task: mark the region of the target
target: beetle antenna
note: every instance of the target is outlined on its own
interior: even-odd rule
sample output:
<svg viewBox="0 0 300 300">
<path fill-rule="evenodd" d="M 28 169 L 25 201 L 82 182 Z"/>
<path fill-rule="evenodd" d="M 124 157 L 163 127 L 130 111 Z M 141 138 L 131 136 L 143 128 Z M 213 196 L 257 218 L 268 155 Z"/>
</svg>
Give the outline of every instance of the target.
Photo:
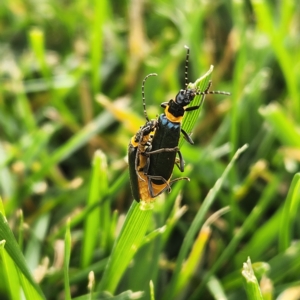
<svg viewBox="0 0 300 300">
<path fill-rule="evenodd" d="M 147 121 L 149 121 L 149 120 L 146 109 L 145 95 L 144 90 L 145 83 L 147 79 L 151 76 L 157 76 L 157 74 L 155 73 L 151 73 L 147 75 L 144 79 L 142 83 L 142 98 L 144 111 L 144 115 Z"/>
<path fill-rule="evenodd" d="M 187 89 L 188 83 L 188 70 L 189 58 L 189 54 L 190 50 L 188 46 L 184 45 L 186 46 L 184 46 L 187 50 L 185 64 L 185 89 Z"/>
<path fill-rule="evenodd" d="M 212 84 L 212 81 L 210 80 L 206 89 L 202 92 L 198 92 L 195 94 L 200 95 L 215 94 L 231 95 L 230 94 L 229 92 L 221 91 L 209 91 L 210 88 Z"/>
</svg>

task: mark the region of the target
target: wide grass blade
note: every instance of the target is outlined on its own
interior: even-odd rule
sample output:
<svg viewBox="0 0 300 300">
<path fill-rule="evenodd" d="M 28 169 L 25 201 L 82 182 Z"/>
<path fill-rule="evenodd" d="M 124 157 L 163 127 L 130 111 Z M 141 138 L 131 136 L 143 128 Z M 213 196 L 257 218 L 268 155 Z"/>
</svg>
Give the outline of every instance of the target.
<svg viewBox="0 0 300 300">
<path fill-rule="evenodd" d="M 44 299 L 43 293 L 40 288 L 34 280 L 28 268 L 25 260 L 23 254 L 22 254 L 13 234 L 9 227 L 5 217 L 0 212 L 0 240 L 5 240 L 5 250 L 14 263 L 17 272 L 19 276 L 19 280 L 21 281 L 21 285 L 25 293 L 35 297 L 27 298 L 30 299 Z M 11 276 L 8 273 L 7 276 Z"/>
<path fill-rule="evenodd" d="M 2 263 L 1 274 L 1 278 L 3 278 L 5 283 L 5 286 L 7 290 L 7 292 L 10 296 L 11 299 L 15 299 L 16 300 L 21 299 L 20 294 L 21 296 L 21 291 L 20 284 L 17 271 L 15 265 L 13 261 L 8 254 L 5 249 L 5 240 L 0 241 L 0 255 Z"/>
<path fill-rule="evenodd" d="M 110 223 L 110 205 L 109 201 L 105 201 L 102 205 L 97 207 L 89 214 L 87 216 L 85 220 L 85 225 L 82 252 L 82 266 L 87 267 L 91 263 L 97 242 L 99 242 L 100 237 L 100 242 L 101 248 L 107 250 L 107 247 L 110 230 L 109 231 Z M 104 200 L 104 196 L 108 194 L 107 166 L 106 157 L 100 150 L 95 152 L 93 161 L 92 166 L 92 176 L 90 185 L 88 201 L 88 205 L 91 206 Z"/>
<path fill-rule="evenodd" d="M 92 86 L 94 93 L 98 92 L 101 86 L 100 66 L 102 61 L 103 53 L 104 25 L 107 18 L 109 18 L 110 14 L 109 6 L 110 2 L 105 0 L 100 1 L 94 0 L 92 3 L 94 7 L 94 12 L 93 19 L 91 23 L 90 34 L 90 39 L 91 59 L 90 64 L 92 67 Z"/>
<path fill-rule="evenodd" d="M 296 173 L 294 177 L 292 182 L 286 199 L 284 203 L 281 220 L 279 228 L 279 249 L 281 252 L 286 250 L 291 244 L 294 239 L 294 229 L 293 229 L 295 221 L 297 221 L 299 216 L 300 194 L 300 173 Z"/>
<path fill-rule="evenodd" d="M 114 293 L 123 274 L 137 250 L 138 250 L 143 239 L 150 222 L 153 210 L 153 205 L 134 201 L 133 202 L 128 212 L 120 234 L 116 240 L 106 268 L 101 281 L 99 288 L 102 291 L 106 291 Z"/>
</svg>

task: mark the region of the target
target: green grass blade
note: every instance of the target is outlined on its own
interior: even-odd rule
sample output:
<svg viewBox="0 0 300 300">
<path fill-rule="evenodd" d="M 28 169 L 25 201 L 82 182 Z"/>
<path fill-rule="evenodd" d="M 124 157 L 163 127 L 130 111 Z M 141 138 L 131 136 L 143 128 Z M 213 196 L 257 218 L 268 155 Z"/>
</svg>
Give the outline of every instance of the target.
<svg viewBox="0 0 300 300">
<path fill-rule="evenodd" d="M 101 231 L 100 234 L 100 246 L 107 254 L 111 249 L 112 241 L 115 239 L 114 234 L 111 234 L 111 206 L 109 201 L 105 201 L 100 207 L 100 227 Z M 97 150 L 97 154 L 101 160 L 99 161 L 100 165 L 100 170 L 98 186 L 99 186 L 99 190 L 100 202 L 104 199 L 103 195 L 108 195 L 109 186 L 108 181 L 107 162 L 105 154 Z"/>
<path fill-rule="evenodd" d="M 92 78 L 92 86 L 94 93 L 98 92 L 101 85 L 100 67 L 102 59 L 103 52 L 104 24 L 105 20 L 109 17 L 109 2 L 105 0 L 100 1 L 94 0 L 93 2 L 94 10 L 93 19 L 91 29 L 90 45 L 91 53 Z"/>
<path fill-rule="evenodd" d="M 110 232 L 109 227 L 110 205 L 109 201 L 107 201 L 100 206 L 99 206 L 86 216 L 82 252 L 82 266 L 87 267 L 90 263 L 92 259 L 96 244 L 100 236 L 101 248 L 103 249 L 107 249 L 108 233 Z M 103 200 L 103 196 L 107 195 L 108 191 L 107 168 L 107 164 L 105 155 L 99 150 L 95 152 L 92 165 L 92 175 L 90 187 L 89 191 L 88 204 L 90 206 L 97 203 L 101 202 Z"/>
<path fill-rule="evenodd" d="M 46 61 L 45 48 L 45 37 L 44 33 L 41 29 L 37 28 L 34 28 L 29 31 L 29 43 L 30 41 L 31 48 L 39 64 L 44 77 L 48 79 L 50 74 Z"/>
<path fill-rule="evenodd" d="M 21 280 L 23 275 L 26 280 L 25 286 L 23 286 L 24 291 L 30 289 L 34 289 L 37 298 L 31 298 L 34 299 L 44 299 L 43 293 L 40 288 L 36 283 L 33 278 L 28 268 L 25 260 L 23 254 L 22 254 L 13 234 L 9 227 L 7 222 L 4 216 L 0 212 L 0 240 L 6 240 L 5 249 L 8 254 L 14 262 L 17 269 L 20 274 Z M 32 288 L 28 288 L 29 285 Z"/>
<path fill-rule="evenodd" d="M 193 245 L 190 253 L 185 262 L 180 274 L 178 278 L 178 280 L 174 293 L 176 295 L 184 291 L 189 285 L 190 280 L 194 277 L 193 276 L 201 261 L 205 252 L 205 248 L 207 244 L 211 234 L 211 230 L 208 226 L 203 226 L 195 241 Z"/>
<path fill-rule="evenodd" d="M 224 300 L 228 299 L 225 293 L 224 288 L 223 288 L 221 283 L 215 276 L 211 276 L 208 282 L 207 281 L 207 286 L 209 291 L 214 298 L 215 299 L 224 299 Z"/>
<path fill-rule="evenodd" d="M 65 298 L 67 300 L 71 300 L 70 282 L 69 277 L 69 267 L 71 251 L 71 241 L 70 224 L 70 220 L 67 221 L 67 226 L 65 236 L 64 259 L 64 282 L 65 292 L 64 290 Z"/>
<path fill-rule="evenodd" d="M 0 254 L 2 265 L 1 271 L 2 275 L 1 278 L 4 278 L 5 284 L 7 291 L 10 296 L 10 299 L 14 299 L 17 300 L 22 298 L 20 297 L 21 293 L 20 284 L 18 276 L 14 263 L 10 257 L 7 253 L 5 249 L 5 240 L 0 241 Z"/>
<path fill-rule="evenodd" d="M 36 269 L 38 266 L 41 259 L 41 255 L 43 244 L 41 241 L 44 241 L 46 237 L 47 229 L 49 228 L 50 216 L 49 214 L 43 214 L 36 220 L 34 225 L 32 226 L 30 238 L 26 246 L 26 247 L 24 255 L 26 260 L 27 266 L 32 270 Z"/>
<path fill-rule="evenodd" d="M 149 284 L 150 290 L 150 300 L 155 300 L 155 294 L 153 281 L 151 280 Z"/>
<path fill-rule="evenodd" d="M 296 173 L 294 177 L 292 182 L 287 196 L 285 201 L 280 224 L 279 229 L 279 249 L 281 252 L 286 250 L 291 244 L 293 239 L 294 239 L 293 234 L 293 228 L 294 222 L 298 220 L 299 213 L 300 197 L 300 173 Z"/>
<path fill-rule="evenodd" d="M 106 291 L 114 293 L 123 274 L 137 250 L 142 242 L 150 222 L 153 210 L 153 204 L 147 205 L 133 201 L 129 211 L 128 212 L 120 233 L 116 240 L 105 271 L 100 284 L 99 289 L 102 291 Z"/>
<path fill-rule="evenodd" d="M 263 299 L 259 285 L 253 270 L 252 267 L 250 258 L 248 258 L 246 263 L 243 264 L 243 268 L 242 273 L 244 279 L 247 296 L 248 300 L 263 300 Z"/>
<path fill-rule="evenodd" d="M 39 63 L 41 69 L 44 77 L 48 79 L 50 74 L 49 70 L 47 66 L 45 55 L 45 48 L 44 33 L 41 29 L 37 28 L 35 28 L 29 31 L 29 39 L 31 47 L 35 57 Z"/>
<path fill-rule="evenodd" d="M 189 282 L 191 281 L 193 277 L 196 273 L 201 262 L 205 254 L 205 249 L 211 235 L 212 230 L 210 229 L 212 223 L 222 215 L 229 211 L 229 207 L 225 207 L 210 216 L 202 227 L 193 245 L 189 255 L 186 260 L 180 274 L 176 288 L 178 289 L 173 293 L 178 294 L 179 292 L 184 293 L 185 289 L 189 286 Z"/>
<path fill-rule="evenodd" d="M 17 268 L 17 271 L 19 278 L 20 283 L 26 299 L 34 299 L 38 300 L 40 299 L 44 299 L 44 297 L 41 297 L 41 296 L 37 291 L 34 286 L 30 283 L 24 275 L 25 274 L 21 272 L 19 268 Z"/>
</svg>

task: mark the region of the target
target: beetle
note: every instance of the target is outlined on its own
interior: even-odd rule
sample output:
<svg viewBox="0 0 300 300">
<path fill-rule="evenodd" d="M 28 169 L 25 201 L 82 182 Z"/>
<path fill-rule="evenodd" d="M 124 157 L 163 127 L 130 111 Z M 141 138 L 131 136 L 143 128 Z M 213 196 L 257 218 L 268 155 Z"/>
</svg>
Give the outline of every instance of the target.
<svg viewBox="0 0 300 300">
<path fill-rule="evenodd" d="M 157 119 L 149 120 L 146 109 L 144 90 L 144 86 L 147 79 L 151 76 L 157 76 L 154 72 L 145 77 L 142 84 L 142 94 L 144 113 L 146 119 L 146 123 L 140 127 L 139 131 L 132 137 L 128 147 L 128 157 L 129 171 L 132 194 L 137 201 L 142 200 L 146 202 L 150 201 L 161 193 L 161 186 L 156 187 L 154 183 L 149 182 L 145 171 L 149 168 L 150 162 L 150 155 L 162 152 L 173 152 L 179 150 L 179 149 L 170 148 L 172 149 L 165 148 L 152 151 L 152 140 L 158 125 Z M 184 179 L 189 179 L 186 177 L 178 178 L 171 181 L 164 179 L 161 175 L 157 175 L 152 177 L 164 183 L 164 190 L 171 190 L 170 186 L 173 182 Z M 154 192 L 159 188 L 158 192 Z"/>
<path fill-rule="evenodd" d="M 163 114 L 160 115 L 157 121 L 156 128 L 151 143 L 151 151 L 145 151 L 142 155 L 149 156 L 149 161 L 145 165 L 143 169 L 144 174 L 147 179 L 149 192 L 151 197 L 156 197 L 166 190 L 170 190 L 170 184 L 175 181 L 170 181 L 175 164 L 179 167 L 180 171 L 184 172 L 184 161 L 178 146 L 181 133 L 182 133 L 184 138 L 191 144 L 195 144 L 194 143 L 190 136 L 182 129 L 181 124 L 185 112 L 193 111 L 200 108 L 206 94 L 219 94 L 230 95 L 230 93 L 219 91 L 209 91 L 212 82 L 210 81 L 206 90 L 202 92 L 197 89 L 192 88 L 188 88 L 188 72 L 189 48 L 185 46 L 187 50 L 185 66 L 185 89 L 181 89 L 176 96 L 174 101 L 172 98 L 169 102 L 164 102 L 160 105 L 165 109 Z M 186 107 L 193 101 L 196 95 L 204 95 L 199 105 Z M 176 180 L 187 179 L 185 176 Z M 168 151 L 163 151 L 163 149 L 168 149 Z M 176 157 L 178 153 L 178 160 Z"/>
<path fill-rule="evenodd" d="M 132 137 L 128 147 L 128 159 L 130 180 L 131 186 L 131 190 L 134 198 L 138 201 L 141 199 L 146 199 L 151 198 L 148 194 L 148 182 L 145 178 L 145 175 L 139 170 L 144 168 L 148 163 L 149 158 L 140 154 L 147 151 L 151 145 L 151 141 L 157 124 L 157 120 L 147 120 L 144 126 L 142 126 L 136 134 Z"/>
</svg>

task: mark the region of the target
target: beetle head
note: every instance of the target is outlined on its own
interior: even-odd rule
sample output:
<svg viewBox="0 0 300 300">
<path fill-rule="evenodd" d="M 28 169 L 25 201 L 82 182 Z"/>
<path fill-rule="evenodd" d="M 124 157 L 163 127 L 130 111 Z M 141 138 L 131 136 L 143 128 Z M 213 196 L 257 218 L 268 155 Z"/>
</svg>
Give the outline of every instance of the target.
<svg viewBox="0 0 300 300">
<path fill-rule="evenodd" d="M 195 97 L 197 93 L 195 89 L 181 89 L 178 94 L 177 94 L 175 98 L 175 102 L 179 105 L 183 107 L 187 106 L 194 98 Z"/>
</svg>

